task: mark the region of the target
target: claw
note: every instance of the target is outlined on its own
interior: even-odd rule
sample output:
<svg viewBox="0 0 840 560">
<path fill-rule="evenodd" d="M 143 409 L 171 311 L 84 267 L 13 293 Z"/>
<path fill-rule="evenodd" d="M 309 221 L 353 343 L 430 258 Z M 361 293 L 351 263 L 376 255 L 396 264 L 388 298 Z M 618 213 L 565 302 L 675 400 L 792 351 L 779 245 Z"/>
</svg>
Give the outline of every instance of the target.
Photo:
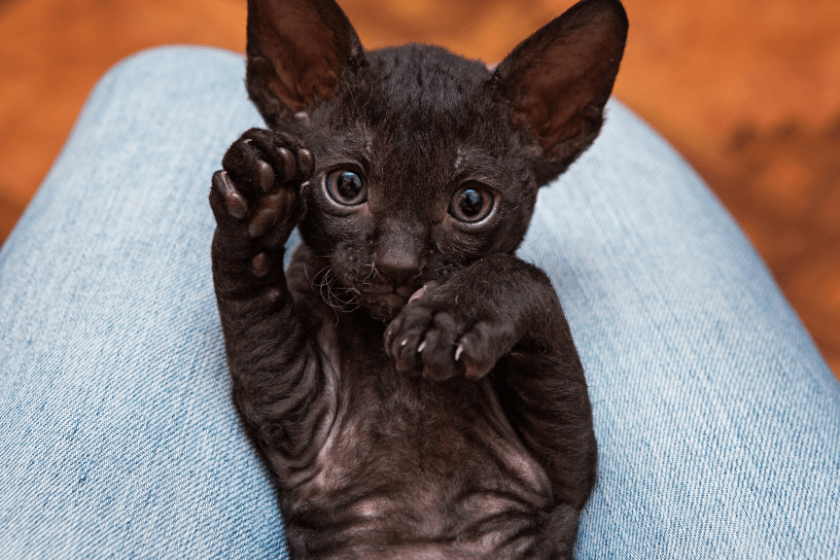
<svg viewBox="0 0 840 560">
<path fill-rule="evenodd" d="M 456 350 L 454 360 L 457 362 L 462 354 L 464 349 L 462 344 L 459 344 Z"/>
<path fill-rule="evenodd" d="M 216 186 L 225 201 L 225 205 L 230 215 L 237 219 L 244 219 L 248 214 L 248 207 L 247 202 L 244 198 L 235 188 L 232 184 L 226 171 L 222 171 L 214 175 L 214 182 L 217 182 Z"/>
</svg>

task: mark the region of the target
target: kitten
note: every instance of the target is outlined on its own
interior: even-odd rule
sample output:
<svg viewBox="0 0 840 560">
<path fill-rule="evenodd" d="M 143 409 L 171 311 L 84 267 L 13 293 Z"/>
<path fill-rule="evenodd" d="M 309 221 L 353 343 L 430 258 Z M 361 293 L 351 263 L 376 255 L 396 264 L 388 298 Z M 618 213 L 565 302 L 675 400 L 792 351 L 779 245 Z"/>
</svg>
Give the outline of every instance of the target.
<svg viewBox="0 0 840 560">
<path fill-rule="evenodd" d="M 277 488 L 292 559 L 570 558 L 580 514 L 595 481 L 596 445 L 584 373 L 559 301 L 545 273 L 513 256 L 528 227 L 539 188 L 562 173 L 597 136 L 623 51 L 628 23 L 618 0 L 584 0 L 524 41 L 493 71 L 434 46 L 414 45 L 365 52 L 342 10 L 331 0 L 253 0 L 248 3 L 247 89 L 271 130 L 251 129 L 233 143 L 213 177 L 210 200 L 217 224 L 212 250 L 213 273 L 237 409 Z M 286 273 L 282 269 L 285 242 L 296 225 L 303 239 Z"/>
</svg>

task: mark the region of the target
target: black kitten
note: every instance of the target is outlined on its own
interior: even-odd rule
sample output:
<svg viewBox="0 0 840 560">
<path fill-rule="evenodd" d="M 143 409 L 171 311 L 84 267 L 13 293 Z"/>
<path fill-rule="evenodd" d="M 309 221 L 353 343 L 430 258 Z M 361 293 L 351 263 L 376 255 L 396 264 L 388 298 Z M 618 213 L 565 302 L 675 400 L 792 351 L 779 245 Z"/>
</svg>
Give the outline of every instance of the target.
<svg viewBox="0 0 840 560">
<path fill-rule="evenodd" d="M 213 272 L 236 404 L 246 427 L 275 480 L 293 559 L 570 558 L 580 513 L 595 481 L 596 447 L 585 378 L 561 305 L 545 273 L 513 256 L 528 227 L 539 187 L 562 173 L 597 136 L 623 51 L 627 29 L 626 15 L 618 0 L 584 0 L 523 42 L 494 71 L 436 47 L 416 45 L 365 52 L 341 9 L 331 0 L 255 0 L 249 2 L 247 87 L 271 130 L 251 129 L 231 146 L 213 179 L 210 200 L 217 222 L 213 248 Z M 304 239 L 286 273 L 282 270 L 284 244 L 295 225 Z"/>
</svg>

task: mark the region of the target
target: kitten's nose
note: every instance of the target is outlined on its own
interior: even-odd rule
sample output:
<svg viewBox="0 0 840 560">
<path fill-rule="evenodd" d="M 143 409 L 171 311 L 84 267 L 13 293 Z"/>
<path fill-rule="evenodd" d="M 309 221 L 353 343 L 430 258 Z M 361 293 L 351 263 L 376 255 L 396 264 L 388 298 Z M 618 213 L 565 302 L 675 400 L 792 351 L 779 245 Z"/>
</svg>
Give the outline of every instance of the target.
<svg viewBox="0 0 840 560">
<path fill-rule="evenodd" d="M 423 228 L 409 220 L 399 220 L 391 217 L 382 224 L 377 241 L 377 247 L 373 255 L 373 264 L 382 275 L 397 288 L 402 286 L 410 278 L 419 273 L 422 265 L 421 260 Z"/>
<path fill-rule="evenodd" d="M 419 272 L 419 263 L 417 257 L 412 252 L 401 250 L 393 250 L 383 253 L 381 253 L 375 257 L 374 262 L 376 269 L 390 281 L 394 282 L 398 286 L 402 285 L 407 280 Z"/>
</svg>

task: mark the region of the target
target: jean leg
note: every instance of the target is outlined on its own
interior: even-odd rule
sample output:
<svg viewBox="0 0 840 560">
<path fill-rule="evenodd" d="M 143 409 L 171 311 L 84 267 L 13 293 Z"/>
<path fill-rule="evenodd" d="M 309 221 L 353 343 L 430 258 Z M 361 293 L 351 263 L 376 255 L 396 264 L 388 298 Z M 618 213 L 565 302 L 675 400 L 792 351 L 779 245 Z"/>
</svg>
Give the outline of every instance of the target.
<svg viewBox="0 0 840 560">
<path fill-rule="evenodd" d="M 244 60 L 236 55 L 208 49 L 178 48 L 145 52 L 118 65 L 96 87 L 62 154 L 0 254 L 0 515 L 0 557 L 17 558 L 141 557 L 146 558 L 284 558 L 285 552 L 279 514 L 267 474 L 249 445 L 232 406 L 222 338 L 210 274 L 210 243 L 215 225 L 207 200 L 212 172 L 218 168 L 226 147 L 243 131 L 262 122 L 244 92 Z"/>
<path fill-rule="evenodd" d="M 205 200 L 210 176 L 236 133 L 261 122 L 243 94 L 241 59 L 216 52 L 184 49 L 146 53 L 120 66 L 99 85 L 60 160 L 0 254 L 0 421 L 5 438 L 0 450 L 0 545 L 10 557 L 114 556 L 257 557 L 282 555 L 282 538 L 270 484 L 241 431 L 228 398 L 228 382 L 209 272 L 209 242 L 214 224 Z M 611 557 L 827 558 L 838 543 L 838 429 L 840 388 L 749 244 L 707 190 L 658 138 L 616 103 L 600 140 L 557 185 L 543 191 L 532 230 L 520 254 L 547 269 L 554 279 L 573 328 L 591 384 L 601 455 L 598 486 L 583 518 L 577 555 Z"/>
<path fill-rule="evenodd" d="M 592 395 L 600 458 L 597 488 L 583 515 L 577 550 L 578 558 L 640 558 L 835 559 L 840 540 L 840 386 L 743 233 L 702 182 L 660 138 L 621 105 L 611 101 L 604 131 L 590 151 L 553 185 L 540 192 L 536 215 L 520 256 L 546 269 L 555 283 L 581 354 Z"/>
</svg>

